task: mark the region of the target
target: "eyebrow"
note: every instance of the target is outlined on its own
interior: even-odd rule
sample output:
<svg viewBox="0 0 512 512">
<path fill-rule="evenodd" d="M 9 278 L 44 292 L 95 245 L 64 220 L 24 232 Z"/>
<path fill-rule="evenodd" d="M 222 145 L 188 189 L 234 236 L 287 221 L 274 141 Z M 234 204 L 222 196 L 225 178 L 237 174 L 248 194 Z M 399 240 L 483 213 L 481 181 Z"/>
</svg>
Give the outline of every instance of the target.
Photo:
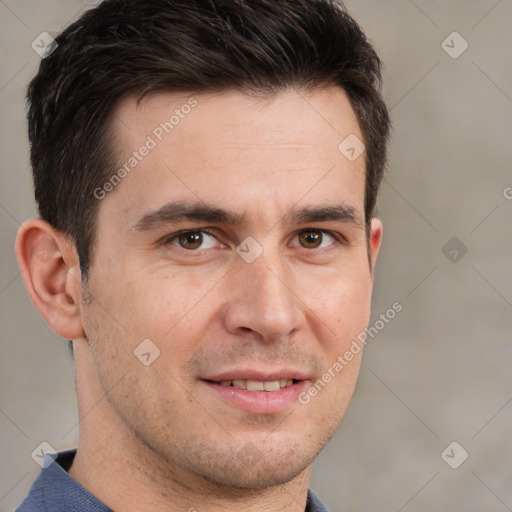
<svg viewBox="0 0 512 512">
<path fill-rule="evenodd" d="M 236 226 L 244 224 L 247 220 L 247 216 L 226 209 L 199 203 L 171 202 L 157 210 L 146 214 L 135 223 L 131 229 L 138 231 L 151 231 L 163 225 L 175 224 L 186 220 Z M 296 208 L 285 216 L 284 220 L 291 224 L 301 224 L 313 222 L 325 222 L 329 221 L 348 222 L 360 227 L 364 226 L 362 216 L 358 209 L 350 205 L 344 204 L 333 205 L 335 206 Z"/>
<path fill-rule="evenodd" d="M 199 203 L 172 202 L 153 212 L 146 214 L 131 227 L 138 231 L 147 231 L 155 229 L 162 225 L 174 224 L 185 220 L 189 220 L 230 225 L 239 225 L 244 223 L 246 217 L 228 210 Z"/>
<path fill-rule="evenodd" d="M 364 225 L 363 217 L 360 211 L 356 208 L 347 204 L 340 204 L 336 205 L 323 207 L 312 207 L 293 210 L 287 217 L 289 222 L 297 224 L 316 222 L 323 222 L 332 221 L 352 223 L 358 227 L 363 227 Z"/>
</svg>

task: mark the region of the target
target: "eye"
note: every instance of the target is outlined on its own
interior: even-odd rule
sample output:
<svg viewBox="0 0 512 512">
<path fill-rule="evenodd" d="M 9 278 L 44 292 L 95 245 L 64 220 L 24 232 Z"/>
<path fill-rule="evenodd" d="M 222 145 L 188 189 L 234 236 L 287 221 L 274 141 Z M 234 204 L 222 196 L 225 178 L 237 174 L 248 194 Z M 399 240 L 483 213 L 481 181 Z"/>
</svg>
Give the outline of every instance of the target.
<svg viewBox="0 0 512 512">
<path fill-rule="evenodd" d="M 204 250 L 213 248 L 219 244 L 218 240 L 212 235 L 205 231 L 185 231 L 170 236 L 166 241 L 167 244 L 171 244 L 190 251 Z"/>
<path fill-rule="evenodd" d="M 320 249 L 325 248 L 331 245 L 336 241 L 334 236 L 325 231 L 319 230 L 306 230 L 299 233 L 298 236 L 299 243 L 303 248 L 310 249 Z"/>
</svg>

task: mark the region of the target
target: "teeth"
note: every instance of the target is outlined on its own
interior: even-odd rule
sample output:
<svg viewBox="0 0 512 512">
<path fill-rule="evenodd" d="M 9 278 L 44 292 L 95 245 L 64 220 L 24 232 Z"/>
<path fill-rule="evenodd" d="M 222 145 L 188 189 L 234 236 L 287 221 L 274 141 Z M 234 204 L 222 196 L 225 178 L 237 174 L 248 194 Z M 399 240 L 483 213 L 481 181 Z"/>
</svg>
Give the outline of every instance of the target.
<svg viewBox="0 0 512 512">
<path fill-rule="evenodd" d="M 247 381 L 245 380 L 233 380 L 232 385 L 241 389 L 247 389 Z"/>
<path fill-rule="evenodd" d="M 264 382 L 263 385 L 265 391 L 276 391 L 280 389 L 280 381 L 278 380 L 274 381 L 272 381 Z"/>
<path fill-rule="evenodd" d="M 268 381 L 263 382 L 247 379 L 249 380 L 244 380 L 222 381 L 219 384 L 224 387 L 228 387 L 231 386 L 250 391 L 265 391 L 269 392 L 276 391 L 283 388 L 293 385 L 293 380 L 282 379 L 278 380 Z"/>
<path fill-rule="evenodd" d="M 247 380 L 247 390 L 250 391 L 264 391 L 264 383 L 262 382 L 251 380 Z"/>
</svg>

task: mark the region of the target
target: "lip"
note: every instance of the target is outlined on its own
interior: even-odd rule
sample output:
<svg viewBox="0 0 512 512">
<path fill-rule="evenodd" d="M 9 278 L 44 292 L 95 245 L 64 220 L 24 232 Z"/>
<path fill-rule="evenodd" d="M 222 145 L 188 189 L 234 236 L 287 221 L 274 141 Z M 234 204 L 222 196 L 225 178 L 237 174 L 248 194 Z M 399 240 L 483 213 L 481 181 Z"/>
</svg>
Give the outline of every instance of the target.
<svg viewBox="0 0 512 512">
<path fill-rule="evenodd" d="M 218 374 L 212 375 L 214 376 L 201 377 L 201 380 L 218 382 L 232 380 L 245 380 L 268 381 L 284 379 L 289 380 L 297 380 L 299 381 L 310 380 L 311 377 L 303 372 L 290 369 L 276 370 L 269 372 L 252 370 L 236 370 L 228 371 Z"/>
<path fill-rule="evenodd" d="M 215 398 L 232 407 L 251 414 L 264 415 L 276 414 L 284 412 L 296 403 L 300 394 L 311 385 L 311 380 L 303 373 L 289 370 L 272 372 L 242 371 L 235 370 L 199 380 L 208 393 L 212 394 Z M 295 380 L 293 384 L 275 391 L 250 391 L 231 386 L 221 386 L 220 381 L 239 380 L 272 381 L 282 379 Z"/>
</svg>

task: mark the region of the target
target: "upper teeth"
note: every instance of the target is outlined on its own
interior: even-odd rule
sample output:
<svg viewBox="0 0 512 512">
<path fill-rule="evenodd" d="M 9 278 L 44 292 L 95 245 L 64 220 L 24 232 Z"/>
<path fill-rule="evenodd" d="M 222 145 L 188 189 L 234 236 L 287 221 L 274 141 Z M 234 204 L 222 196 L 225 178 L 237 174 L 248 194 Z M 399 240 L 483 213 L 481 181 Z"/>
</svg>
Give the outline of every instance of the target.
<svg viewBox="0 0 512 512">
<path fill-rule="evenodd" d="M 247 379 L 248 380 L 235 380 L 221 381 L 220 384 L 222 386 L 232 386 L 250 391 L 276 391 L 282 388 L 293 385 L 293 379 L 284 379 L 269 381 L 264 382 Z"/>
</svg>

